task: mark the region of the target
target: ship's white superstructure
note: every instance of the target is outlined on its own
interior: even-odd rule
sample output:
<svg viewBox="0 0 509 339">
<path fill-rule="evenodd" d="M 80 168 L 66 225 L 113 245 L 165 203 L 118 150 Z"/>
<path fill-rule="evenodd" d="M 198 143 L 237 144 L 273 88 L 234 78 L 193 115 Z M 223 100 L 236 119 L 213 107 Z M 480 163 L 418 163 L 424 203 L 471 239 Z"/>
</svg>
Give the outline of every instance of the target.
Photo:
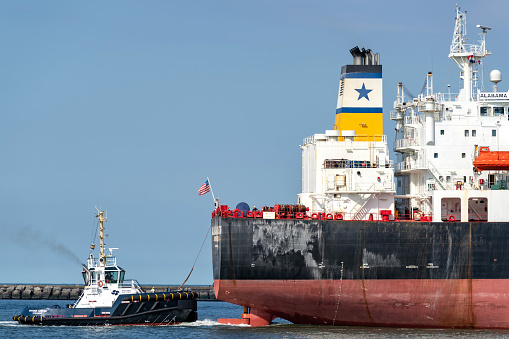
<svg viewBox="0 0 509 339">
<path fill-rule="evenodd" d="M 492 54 L 486 48 L 486 35 L 491 28 L 479 25 L 479 44 L 466 44 L 466 15 L 456 6 L 456 23 L 448 57 L 459 67 L 462 84 L 458 92 L 436 93 L 433 89 L 433 74 L 427 73 L 425 89 L 418 97 L 404 96 L 406 91 L 402 83 L 398 84 L 397 98 L 390 116 L 396 123 L 396 139 L 393 146 L 397 156 L 395 165 L 389 160 L 386 139 L 382 134 L 382 66 L 371 51 L 356 47 L 351 50 L 355 64 L 343 66 L 341 74 L 335 129 L 304 139 L 302 146 L 302 193 L 298 195 L 298 202 L 308 207 L 310 212 L 340 214 L 346 220 L 364 220 L 379 219 L 390 210 L 389 219 L 443 221 L 507 221 L 503 211 L 508 192 L 509 168 L 500 162 L 495 169 L 481 170 L 473 165 L 481 148 L 489 147 L 493 157 L 498 158 L 497 151 L 509 151 L 509 92 L 498 92 L 498 83 L 503 79 L 498 69 L 489 72 L 493 87 L 486 90 L 482 85 L 482 59 Z"/>
<path fill-rule="evenodd" d="M 135 280 L 125 281 L 124 276 L 126 271 L 117 265 L 116 258 L 112 253 L 112 251 L 119 248 L 109 248 L 109 254 L 105 254 L 104 250 L 105 246 L 104 241 L 104 223 L 106 219 L 103 211 L 99 211 L 96 216 L 99 220 L 99 225 L 100 251 L 99 258 L 95 258 L 92 252 L 87 261 L 87 266 L 83 265 L 83 275 L 85 286 L 82 294 L 78 300 L 74 303 L 73 307 L 80 308 L 112 307 L 117 298 L 122 295 L 129 294 L 143 293 L 143 290 Z M 95 244 L 91 244 L 91 250 L 95 248 Z"/>
<path fill-rule="evenodd" d="M 417 210 L 432 217 L 433 221 L 453 220 L 462 221 L 476 220 L 483 221 L 506 221 L 503 211 L 509 174 L 505 169 L 494 171 L 480 171 L 473 166 L 473 162 L 478 156 L 480 147 L 490 146 L 491 151 L 500 151 L 509 150 L 509 92 L 498 92 L 497 85 L 501 80 L 500 71 L 491 71 L 491 81 L 496 85 L 486 92 L 479 82 L 479 74 L 482 70 L 482 59 L 491 54 L 485 47 L 486 35 L 489 27 L 478 25 L 480 31 L 480 45 L 466 45 L 466 14 L 456 7 L 456 23 L 449 55 L 453 62 L 459 67 L 462 85 L 458 93 L 434 93 L 432 73 L 427 73 L 426 92 L 421 94 L 416 98 L 406 97 L 402 82 L 398 86 L 398 94 L 391 117 L 396 123 L 396 140 L 394 144 L 394 150 L 399 153 L 395 168 L 397 186 L 396 207 L 402 215 Z"/>
<path fill-rule="evenodd" d="M 353 65 L 342 66 L 334 130 L 328 130 L 323 134 L 318 134 L 305 138 L 302 145 L 302 193 L 298 195 L 298 203 L 306 206 L 311 213 L 341 214 L 341 218 L 349 220 L 375 220 L 384 215 L 386 219 L 393 219 L 395 186 L 393 165 L 389 158 L 386 137 L 383 133 L 382 90 L 382 67 L 379 63 L 379 55 L 367 50 L 356 47 L 350 50 L 353 57 Z"/>
</svg>

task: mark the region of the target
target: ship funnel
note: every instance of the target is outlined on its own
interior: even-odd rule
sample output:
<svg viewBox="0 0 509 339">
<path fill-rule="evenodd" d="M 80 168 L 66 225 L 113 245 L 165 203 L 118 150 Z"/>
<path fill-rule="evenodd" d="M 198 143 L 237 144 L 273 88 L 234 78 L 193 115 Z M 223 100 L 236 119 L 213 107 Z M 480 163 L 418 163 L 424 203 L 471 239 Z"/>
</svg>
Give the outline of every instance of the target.
<svg viewBox="0 0 509 339">
<path fill-rule="evenodd" d="M 360 48 L 356 46 L 349 50 L 353 58 L 354 65 L 345 65 L 341 68 L 341 72 L 335 121 L 334 130 L 343 131 L 354 131 L 357 133 L 353 136 L 346 136 L 342 135 L 338 138 L 351 137 L 358 141 L 377 141 L 382 140 L 383 130 L 383 112 L 382 67 L 379 62 L 379 54 L 373 52 L 369 49 Z"/>
<path fill-rule="evenodd" d="M 363 65 L 363 54 L 357 45 L 354 48 L 350 49 L 350 53 L 352 54 L 353 58 L 353 64 L 356 65 Z"/>
</svg>

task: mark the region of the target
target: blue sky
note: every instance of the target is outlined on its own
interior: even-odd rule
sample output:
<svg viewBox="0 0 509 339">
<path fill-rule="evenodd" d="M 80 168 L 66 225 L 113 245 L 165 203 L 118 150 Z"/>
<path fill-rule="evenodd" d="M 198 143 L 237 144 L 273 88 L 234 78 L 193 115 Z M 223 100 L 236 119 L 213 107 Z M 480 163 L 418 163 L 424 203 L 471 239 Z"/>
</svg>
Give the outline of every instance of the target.
<svg viewBox="0 0 509 339">
<path fill-rule="evenodd" d="M 108 211 L 106 246 L 121 248 L 116 251 L 120 265 L 127 269 L 127 277 L 149 284 L 180 284 L 187 276 L 209 227 L 213 203 L 210 194 L 199 197 L 196 191 L 208 176 L 219 202 L 233 206 L 242 201 L 258 206 L 295 202 L 301 187 L 301 158 L 299 146 L 305 137 L 333 128 L 341 65 L 353 62 L 348 50 L 357 45 L 380 53 L 384 76 L 384 128 L 392 146 L 394 126 L 388 116 L 395 98 L 397 83 L 401 81 L 415 94 L 420 93 L 427 71 L 433 71 L 435 91 L 458 91 L 458 69 L 447 57 L 454 27 L 455 1 L 361 1 L 241 0 L 237 1 L 0 1 L 0 108 L 0 159 L 2 166 L 0 185 L 0 268 L 0 283 L 81 283 L 80 262 L 86 261 L 95 224 L 94 205 Z M 509 3 L 502 1 L 462 1 L 459 6 L 468 12 L 467 20 L 470 43 L 477 43 L 476 23 L 493 27 L 487 38 L 487 48 L 494 53 L 485 61 L 486 77 L 494 67 L 507 74 L 509 23 L 507 16 Z M 211 251 L 209 237 L 188 284 L 212 284 Z M 508 90 L 502 81 L 498 89 Z"/>
</svg>

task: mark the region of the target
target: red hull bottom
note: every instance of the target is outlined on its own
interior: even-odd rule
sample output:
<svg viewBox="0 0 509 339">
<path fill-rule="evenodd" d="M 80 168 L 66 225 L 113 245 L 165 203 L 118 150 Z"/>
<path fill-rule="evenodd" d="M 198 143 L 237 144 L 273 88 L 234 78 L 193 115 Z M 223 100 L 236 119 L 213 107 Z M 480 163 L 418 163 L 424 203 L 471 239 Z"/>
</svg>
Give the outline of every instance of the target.
<svg viewBox="0 0 509 339">
<path fill-rule="evenodd" d="M 509 280 L 499 279 L 467 280 L 429 280 L 214 280 L 216 298 L 231 303 L 249 307 L 256 321 L 250 325 L 268 325 L 272 319 L 279 317 L 298 324 L 369 326 L 438 328 L 494 328 L 505 329 L 509 328 Z"/>
</svg>

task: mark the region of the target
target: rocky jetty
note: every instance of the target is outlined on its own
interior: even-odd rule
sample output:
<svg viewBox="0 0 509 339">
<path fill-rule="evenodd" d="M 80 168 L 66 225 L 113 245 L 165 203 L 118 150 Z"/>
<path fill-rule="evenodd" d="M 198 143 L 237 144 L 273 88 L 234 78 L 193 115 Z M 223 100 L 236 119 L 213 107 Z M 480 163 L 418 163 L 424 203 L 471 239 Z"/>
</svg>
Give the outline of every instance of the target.
<svg viewBox="0 0 509 339">
<path fill-rule="evenodd" d="M 70 300 L 77 300 L 83 289 L 83 285 L 56 285 L 34 284 L 28 284 L 24 285 L 18 284 L 9 284 L 5 285 L 0 285 L 0 299 L 47 299 Z M 183 290 L 191 290 L 199 295 L 198 300 L 203 301 L 216 301 L 213 286 L 186 286 Z M 142 288 L 147 292 L 153 292 L 160 293 L 172 290 L 176 290 L 179 286 L 143 285 Z"/>
</svg>

